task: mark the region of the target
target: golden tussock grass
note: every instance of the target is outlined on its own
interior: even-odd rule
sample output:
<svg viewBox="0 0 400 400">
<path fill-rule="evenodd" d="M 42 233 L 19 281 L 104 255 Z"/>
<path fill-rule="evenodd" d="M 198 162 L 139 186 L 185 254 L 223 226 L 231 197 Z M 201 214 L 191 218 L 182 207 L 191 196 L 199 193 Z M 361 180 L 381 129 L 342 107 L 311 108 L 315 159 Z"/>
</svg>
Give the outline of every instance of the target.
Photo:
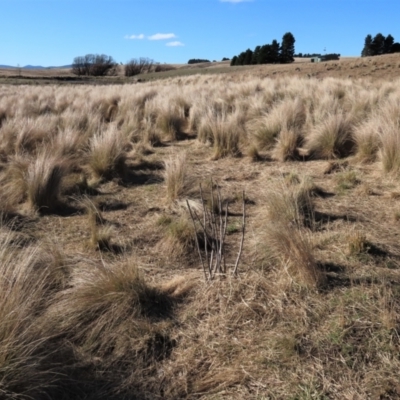
<svg viewBox="0 0 400 400">
<path fill-rule="evenodd" d="M 200 75 L 121 85 L 70 85 L 20 86 L 0 85 L 0 397 L 15 399 L 165 399 L 346 398 L 400 398 L 398 385 L 400 304 L 399 300 L 398 191 L 399 82 L 284 76 L 287 66 L 275 65 L 230 69 L 231 74 Z M 206 231 L 218 239 L 221 232 L 213 232 L 209 218 L 225 218 L 208 184 L 203 184 L 202 197 L 192 188 L 200 182 L 210 181 L 210 176 L 223 193 L 222 204 L 229 206 L 224 248 L 227 270 L 205 284 L 195 238 L 200 242 L 200 255 L 208 252 L 201 223 L 209 224 Z M 241 237 L 242 191 L 246 192 L 246 233 L 238 276 L 231 275 Z M 363 70 L 380 57 L 357 61 L 352 70 Z M 192 226 L 186 200 L 200 218 Z M 333 63 L 314 66 L 324 76 Z M 257 164 L 236 156 L 242 153 L 251 156 Z"/>
<path fill-rule="evenodd" d="M 118 176 L 123 177 L 125 172 L 125 159 L 126 161 L 125 147 L 126 143 L 124 138 L 116 128 L 114 124 L 94 135 L 90 140 L 90 145 L 88 155 L 88 165 L 95 178 L 111 179 L 113 177 Z"/>
<path fill-rule="evenodd" d="M 301 284 L 311 287 L 317 287 L 322 285 L 326 282 L 326 278 L 314 258 L 312 241 L 310 239 L 310 235 L 305 226 L 312 224 L 313 212 L 313 207 L 307 183 L 299 186 L 291 187 L 287 187 L 283 184 L 280 190 L 268 194 L 265 200 L 268 213 L 268 217 L 264 228 L 266 245 L 270 250 L 273 256 L 281 262 L 282 274 L 287 273 Z"/>
<path fill-rule="evenodd" d="M 168 202 L 172 202 L 176 200 L 180 197 L 184 195 L 190 188 L 190 181 L 187 169 L 186 154 L 182 153 L 174 157 L 172 155 L 166 160 L 164 162 L 165 167 L 164 172 L 164 178 L 166 189 L 166 197 Z"/>
</svg>

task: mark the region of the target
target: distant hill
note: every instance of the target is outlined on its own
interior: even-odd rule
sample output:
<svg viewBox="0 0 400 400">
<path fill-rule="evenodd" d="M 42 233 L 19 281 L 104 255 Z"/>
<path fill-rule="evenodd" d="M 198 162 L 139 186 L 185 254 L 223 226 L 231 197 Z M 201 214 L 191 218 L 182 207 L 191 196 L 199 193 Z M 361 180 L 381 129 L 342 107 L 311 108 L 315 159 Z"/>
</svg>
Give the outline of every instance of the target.
<svg viewBox="0 0 400 400">
<path fill-rule="evenodd" d="M 73 67 L 71 65 L 57 66 L 52 66 L 48 67 L 40 66 L 27 65 L 19 68 L 24 69 L 33 69 L 37 70 L 44 69 L 62 69 L 69 68 Z M 18 67 L 6 65 L 0 65 L 0 68 L 6 68 L 13 69 L 17 69 Z"/>
</svg>

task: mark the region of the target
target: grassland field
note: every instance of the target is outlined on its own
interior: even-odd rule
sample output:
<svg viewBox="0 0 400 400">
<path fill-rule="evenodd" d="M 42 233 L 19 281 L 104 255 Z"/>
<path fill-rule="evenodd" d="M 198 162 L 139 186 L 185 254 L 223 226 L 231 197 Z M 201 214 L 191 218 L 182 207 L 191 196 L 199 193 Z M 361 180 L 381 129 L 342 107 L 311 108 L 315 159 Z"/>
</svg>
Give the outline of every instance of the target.
<svg viewBox="0 0 400 400">
<path fill-rule="evenodd" d="M 292 64 L 229 68 L 228 64 L 202 65 L 142 76 L 140 84 L 122 76 L 76 81 L 68 71 L 23 71 L 20 77 L 11 70 L 0 70 L 0 399 L 266 399 L 400 399 L 400 247 L 400 56 L 391 55 L 314 64 L 298 61 Z"/>
</svg>

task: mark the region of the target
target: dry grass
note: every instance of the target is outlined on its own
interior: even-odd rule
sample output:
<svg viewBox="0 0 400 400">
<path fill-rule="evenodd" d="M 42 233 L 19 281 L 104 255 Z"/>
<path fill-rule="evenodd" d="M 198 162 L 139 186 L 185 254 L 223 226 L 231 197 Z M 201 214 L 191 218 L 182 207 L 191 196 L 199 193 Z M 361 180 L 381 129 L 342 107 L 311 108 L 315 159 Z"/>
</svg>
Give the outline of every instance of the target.
<svg viewBox="0 0 400 400">
<path fill-rule="evenodd" d="M 399 398 L 400 269 L 397 165 L 400 81 L 350 80 L 345 61 L 312 66 L 319 77 L 300 78 L 311 71 L 305 62 L 296 73 L 291 66 L 273 65 L 230 69 L 231 74 L 196 75 L 128 85 L 24 86 L 0 85 L 0 197 L 0 397 L 15 399 L 195 399 Z M 211 250 L 202 236 L 202 224 L 211 225 L 208 217 L 225 220 L 217 201 L 211 202 L 210 176 L 223 193 L 222 204 L 229 206 L 224 247 L 227 274 L 217 274 L 212 282 L 204 283 L 195 241 L 199 238 L 201 255 Z M 241 237 L 241 192 L 246 191 L 246 234 L 238 276 L 231 276 Z M 373 76 L 379 76 L 381 57 L 352 61 L 354 74 L 377 69 Z M 186 199 L 199 217 L 194 227 L 189 217 Z M 326 78 L 328 69 L 344 75 L 346 79 Z M 207 230 L 214 239 L 222 236 L 208 225 Z M 236 156 L 241 153 L 249 155 L 257 164 Z M 191 189 L 202 182 L 202 195 Z"/>
<path fill-rule="evenodd" d="M 167 201 L 171 203 L 176 200 L 187 192 L 190 187 L 190 182 L 187 169 L 186 157 L 186 153 L 182 153 L 174 157 L 170 156 L 164 163 L 165 164 L 164 177 L 166 188 L 166 195 Z"/>
<path fill-rule="evenodd" d="M 330 114 L 322 121 L 315 126 L 312 131 L 306 139 L 306 146 L 314 158 L 331 159 L 344 157 L 348 156 L 352 153 L 354 145 L 352 138 L 353 123 L 349 117 L 342 114 Z"/>
<path fill-rule="evenodd" d="M 62 186 L 62 180 L 68 171 L 68 164 L 64 160 L 60 162 L 59 158 L 49 154 L 49 151 L 45 149 L 42 153 L 38 155 L 35 161 L 30 165 L 26 174 L 26 188 L 28 201 L 31 209 L 41 211 L 39 212 L 54 211 L 59 205 L 61 184 Z"/>
<path fill-rule="evenodd" d="M 265 227 L 267 244 L 275 258 L 279 259 L 282 264 L 282 274 L 286 270 L 291 275 L 301 280 L 300 282 L 310 287 L 316 287 L 324 284 L 326 280 L 315 260 L 309 235 L 304 228 L 305 223 L 310 224 L 309 220 L 312 215 L 312 202 L 307 189 L 303 186 L 289 189 L 284 187 L 279 191 L 269 194 L 266 200 L 266 205 L 268 209 L 268 220 Z"/>
<path fill-rule="evenodd" d="M 394 124 L 390 121 L 382 121 L 380 129 L 380 142 L 381 140 L 380 156 L 384 172 L 391 172 L 397 174 L 400 170 L 400 123 Z"/>
<path fill-rule="evenodd" d="M 93 136 L 90 141 L 90 147 L 88 157 L 88 164 L 94 176 L 97 178 L 109 179 L 116 176 L 124 177 L 125 171 L 125 163 L 126 159 L 125 148 L 126 143 L 124 138 L 116 128 L 115 125 L 110 125 L 110 127 L 105 130 L 101 131 Z"/>
</svg>

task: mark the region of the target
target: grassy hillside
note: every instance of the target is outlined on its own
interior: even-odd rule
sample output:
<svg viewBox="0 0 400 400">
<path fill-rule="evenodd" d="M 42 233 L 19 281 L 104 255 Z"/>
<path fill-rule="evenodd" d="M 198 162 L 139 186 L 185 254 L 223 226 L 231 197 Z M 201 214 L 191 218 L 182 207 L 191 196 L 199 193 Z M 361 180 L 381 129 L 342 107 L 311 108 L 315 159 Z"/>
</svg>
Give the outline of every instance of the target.
<svg viewBox="0 0 400 400">
<path fill-rule="evenodd" d="M 385 55 L 365 58 L 357 57 L 343 57 L 338 61 L 331 61 L 319 63 L 311 63 L 309 58 L 296 58 L 294 63 L 288 64 L 272 64 L 248 66 L 230 67 L 230 61 L 194 64 L 178 64 L 172 65 L 172 70 L 157 73 L 153 72 L 141 74 L 130 78 L 125 78 L 123 67 L 119 67 L 116 76 L 108 77 L 78 77 L 72 74 L 71 69 L 63 68 L 59 69 L 21 70 L 20 75 L 16 69 L 0 69 L 0 83 L 12 84 L 120 84 L 136 82 L 137 80 L 148 81 L 196 75 L 215 75 L 227 74 L 240 77 L 243 73 L 262 78 L 278 78 L 291 76 L 323 78 L 330 77 L 350 79 L 367 78 L 388 80 L 397 78 L 399 74 L 400 54 Z"/>
<path fill-rule="evenodd" d="M 400 232 L 400 80 L 356 79 L 345 77 L 317 79 L 329 68 L 322 64 L 311 75 L 304 66 L 285 73 L 287 66 L 254 67 L 227 74 L 190 75 L 147 82 L 138 85 L 0 86 L 0 398 L 13 399 L 245 399 L 390 399 L 399 397 L 400 252 L 398 244 Z M 354 63 L 375 63 L 374 59 L 353 62 L 352 71 L 367 68 Z M 394 62 L 383 71 L 400 71 Z"/>
</svg>

